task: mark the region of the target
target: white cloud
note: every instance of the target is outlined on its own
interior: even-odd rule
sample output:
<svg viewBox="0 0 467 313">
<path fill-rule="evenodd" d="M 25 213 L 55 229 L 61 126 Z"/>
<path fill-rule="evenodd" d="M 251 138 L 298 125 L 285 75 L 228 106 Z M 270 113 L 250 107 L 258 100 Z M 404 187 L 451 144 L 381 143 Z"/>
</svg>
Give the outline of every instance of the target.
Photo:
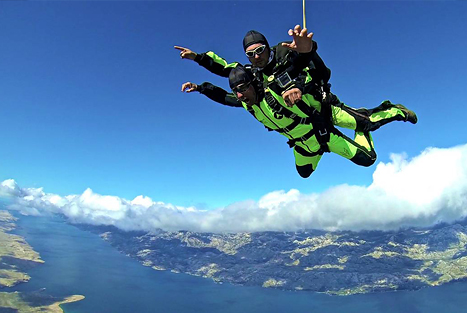
<svg viewBox="0 0 467 313">
<path fill-rule="evenodd" d="M 60 196 L 46 193 L 40 188 L 21 188 L 13 179 L 5 180 L 0 185 L 0 196 L 8 195 L 12 200 L 10 207 L 28 214 L 60 213 L 64 215 L 72 222 L 100 225 L 113 225 L 125 230 L 153 230 L 159 228 L 167 230 L 186 230 L 216 232 L 259 231 L 292 231 L 307 228 L 333 230 L 355 230 L 370 229 L 387 230 L 410 226 L 428 226 L 441 222 L 452 222 L 467 216 L 467 144 L 446 149 L 428 148 L 418 156 L 410 159 L 405 155 L 392 155 L 390 163 L 379 163 L 376 167 L 371 185 L 367 186 L 338 185 L 318 194 L 301 194 L 298 190 L 282 191 L 274 191 L 265 195 L 257 202 L 250 200 L 234 203 L 224 208 L 206 211 L 191 207 L 187 208 L 154 201 L 149 197 L 139 196 L 132 200 L 128 200 L 113 196 L 100 195 L 87 188 L 81 195 Z"/>
</svg>

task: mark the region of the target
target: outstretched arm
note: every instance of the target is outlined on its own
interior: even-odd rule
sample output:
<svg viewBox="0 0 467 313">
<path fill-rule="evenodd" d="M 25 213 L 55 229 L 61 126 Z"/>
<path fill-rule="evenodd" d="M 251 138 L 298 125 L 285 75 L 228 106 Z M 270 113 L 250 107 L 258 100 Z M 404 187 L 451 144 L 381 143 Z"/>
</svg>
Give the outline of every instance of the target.
<svg viewBox="0 0 467 313">
<path fill-rule="evenodd" d="M 180 51 L 180 58 L 185 59 L 193 60 L 201 66 L 205 68 L 209 71 L 217 75 L 224 77 L 228 77 L 232 68 L 233 68 L 241 64 L 236 62 L 232 63 L 227 63 L 227 61 L 217 55 L 213 52 L 209 51 L 205 53 L 197 53 L 188 48 L 183 47 L 179 46 L 174 46 L 174 48 Z"/>
<path fill-rule="evenodd" d="M 296 25 L 294 29 L 290 29 L 289 33 L 293 38 L 292 43 L 281 43 L 282 46 L 294 51 L 299 52 L 293 61 L 295 69 L 306 69 L 307 75 L 302 75 L 306 72 L 303 72 L 295 79 L 296 85 L 302 94 L 307 92 L 304 90 L 305 86 L 316 88 L 312 86 L 324 86 L 328 89 L 327 84 L 330 78 L 330 69 L 326 67 L 323 61 L 317 52 L 318 47 L 317 43 L 312 40 L 313 33 L 308 34 L 306 28 L 301 29 L 300 25 Z M 300 99 L 296 99 L 302 95 L 296 91 L 290 90 L 283 94 L 283 97 L 288 106 L 295 104 Z M 313 84 L 310 86 L 309 83 Z"/>
<path fill-rule="evenodd" d="M 195 84 L 191 82 L 187 82 L 182 85 L 182 92 L 190 93 L 196 91 L 206 96 L 212 100 L 221 104 L 234 107 L 242 107 L 241 101 L 240 101 L 231 93 L 229 93 L 223 89 L 212 84 L 207 82 L 205 82 L 199 85 Z"/>
</svg>

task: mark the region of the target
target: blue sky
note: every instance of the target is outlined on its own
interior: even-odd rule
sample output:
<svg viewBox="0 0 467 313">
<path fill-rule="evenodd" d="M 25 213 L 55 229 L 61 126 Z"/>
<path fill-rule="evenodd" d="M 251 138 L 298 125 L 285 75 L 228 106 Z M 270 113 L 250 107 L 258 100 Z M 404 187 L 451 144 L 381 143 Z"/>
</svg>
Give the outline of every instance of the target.
<svg viewBox="0 0 467 313">
<path fill-rule="evenodd" d="M 296 175 L 292 153 L 282 136 L 268 132 L 244 110 L 221 106 L 198 94 L 182 94 L 181 83 L 210 81 L 227 89 L 227 80 L 213 76 L 193 62 L 181 59 L 173 46 L 182 45 L 200 53 L 211 50 L 231 61 L 246 62 L 241 43 L 244 34 L 252 28 L 262 32 L 272 44 L 288 39 L 287 30 L 302 21 L 301 1 L 162 1 L 126 2 L 97 1 L 87 2 L 36 2 L 0 1 L 0 125 L 1 129 L 0 162 L 0 181 L 12 178 L 21 186 L 39 188 L 62 196 L 83 193 L 87 187 L 100 194 L 132 199 L 139 195 L 149 196 L 155 201 L 210 209 L 249 199 L 257 200 L 271 191 L 297 189 L 304 193 L 320 192 L 342 184 L 365 186 L 371 184 L 376 165 L 369 168 L 359 167 L 336 155 L 326 153 L 312 177 L 303 179 Z M 319 46 L 319 53 L 332 71 L 332 89 L 347 105 L 371 107 L 386 99 L 402 103 L 416 112 L 420 120 L 417 125 L 398 122 L 386 126 L 373 134 L 379 162 L 390 162 L 390 153 L 406 153 L 410 159 L 429 147 L 448 148 L 466 143 L 467 115 L 464 107 L 467 60 L 465 39 L 467 3 L 462 1 L 337 1 L 325 2 L 307 1 L 307 24 Z"/>
</svg>

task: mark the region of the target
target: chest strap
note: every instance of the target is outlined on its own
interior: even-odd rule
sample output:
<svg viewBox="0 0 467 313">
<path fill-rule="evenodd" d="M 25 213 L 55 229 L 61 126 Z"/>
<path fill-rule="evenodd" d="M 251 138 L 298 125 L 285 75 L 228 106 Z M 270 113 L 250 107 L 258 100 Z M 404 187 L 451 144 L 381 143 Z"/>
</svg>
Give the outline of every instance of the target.
<svg viewBox="0 0 467 313">
<path fill-rule="evenodd" d="M 309 116 L 309 117 L 301 117 L 293 112 L 286 108 L 278 102 L 270 92 L 265 92 L 265 99 L 270 108 L 277 113 L 298 122 L 298 124 L 308 124 L 312 123 L 312 119 L 310 117 L 313 114 L 319 114 L 319 112 L 315 112 L 308 106 L 302 101 L 296 104 L 299 109 L 303 112 Z"/>
</svg>

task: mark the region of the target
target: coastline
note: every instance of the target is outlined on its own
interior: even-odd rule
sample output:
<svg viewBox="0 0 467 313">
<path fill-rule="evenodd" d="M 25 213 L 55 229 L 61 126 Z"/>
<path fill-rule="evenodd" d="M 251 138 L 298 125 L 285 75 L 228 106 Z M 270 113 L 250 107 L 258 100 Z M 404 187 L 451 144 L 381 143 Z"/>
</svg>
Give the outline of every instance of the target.
<svg viewBox="0 0 467 313">
<path fill-rule="evenodd" d="M 30 268 L 44 263 L 39 254 L 28 244 L 24 238 L 14 234 L 9 233 L 17 227 L 15 223 L 18 219 L 9 212 L 5 210 L 0 210 L 0 260 L 2 268 L 0 270 L 0 289 L 9 288 L 21 283 L 27 283 L 31 278 L 26 271 Z M 62 299 L 43 293 L 43 289 L 31 293 L 13 292 L 0 292 L 0 308 L 12 309 L 21 312 L 65 313 L 60 305 L 82 300 L 86 297 L 82 295 L 73 295 Z"/>
</svg>

